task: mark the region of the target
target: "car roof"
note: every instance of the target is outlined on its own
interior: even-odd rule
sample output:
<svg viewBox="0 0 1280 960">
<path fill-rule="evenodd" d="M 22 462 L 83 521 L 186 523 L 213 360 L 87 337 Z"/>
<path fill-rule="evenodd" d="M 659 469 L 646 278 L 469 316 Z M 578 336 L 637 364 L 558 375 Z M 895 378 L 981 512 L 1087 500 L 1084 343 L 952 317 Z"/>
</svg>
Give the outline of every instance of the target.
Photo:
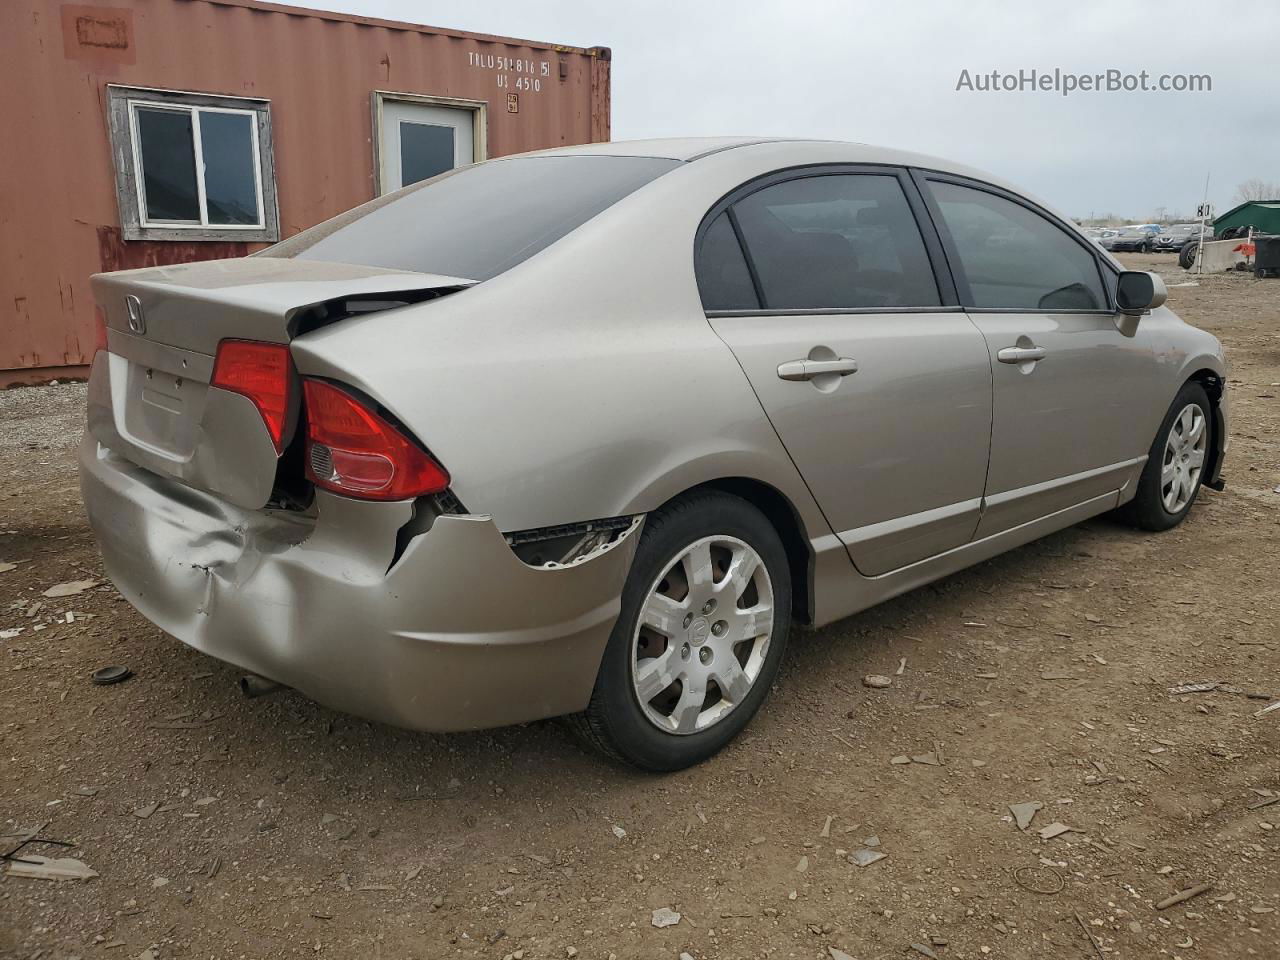
<svg viewBox="0 0 1280 960">
<path fill-rule="evenodd" d="M 719 137 L 692 137 L 610 141 L 560 147 L 520 154 L 513 156 L 608 156 L 649 157 L 691 162 L 726 151 L 765 145 L 793 148 L 797 162 L 805 162 L 804 154 L 809 150 L 820 151 L 824 161 L 833 162 L 832 149 L 840 152 L 839 162 L 911 166 L 971 177 L 1001 186 L 1010 186 L 988 173 L 938 157 L 858 142 L 800 138 L 757 136 L 723 136 Z"/>
<path fill-rule="evenodd" d="M 710 154 L 751 144 L 782 141 L 788 138 L 725 136 L 721 137 L 695 137 L 648 139 L 599 142 L 554 148 L 522 154 L 526 156 L 567 156 L 590 155 L 644 157 L 661 158 L 688 162 Z"/>
<path fill-rule="evenodd" d="M 960 176 L 1008 190 L 1056 214 L 1066 222 L 1071 221 L 1056 211 L 1054 207 L 1022 188 L 988 172 L 934 156 L 858 142 L 762 136 L 725 136 L 611 141 L 562 147 L 513 155 L 487 162 L 500 162 L 521 157 L 559 156 L 604 156 L 660 158 L 691 164 L 706 158 L 729 160 L 739 152 L 767 151 L 776 169 L 813 164 L 858 164 L 912 167 Z"/>
</svg>

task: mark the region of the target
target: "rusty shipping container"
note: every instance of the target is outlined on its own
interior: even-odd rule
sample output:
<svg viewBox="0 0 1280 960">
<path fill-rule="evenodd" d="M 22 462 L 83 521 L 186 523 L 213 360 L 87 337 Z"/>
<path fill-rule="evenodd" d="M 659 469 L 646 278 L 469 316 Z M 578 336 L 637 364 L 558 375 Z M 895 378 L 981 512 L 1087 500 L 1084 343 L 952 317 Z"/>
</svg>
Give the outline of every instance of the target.
<svg viewBox="0 0 1280 960">
<path fill-rule="evenodd" d="M 97 327 L 86 278 L 98 271 L 243 255 L 397 187 L 464 162 L 542 148 L 609 139 L 610 57 L 607 47 L 583 49 L 242 0 L 101 0 L 93 4 L 65 4 L 49 0 L 5 0 L 0 5 L 0 118 L 0 382 L 0 386 L 83 374 L 95 348 Z"/>
</svg>

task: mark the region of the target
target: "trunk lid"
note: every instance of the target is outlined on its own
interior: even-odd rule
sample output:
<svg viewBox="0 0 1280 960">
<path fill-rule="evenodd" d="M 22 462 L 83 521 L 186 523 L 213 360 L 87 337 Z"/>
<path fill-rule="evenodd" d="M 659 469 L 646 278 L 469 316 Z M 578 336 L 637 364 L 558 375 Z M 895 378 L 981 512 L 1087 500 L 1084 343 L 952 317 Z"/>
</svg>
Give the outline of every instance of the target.
<svg viewBox="0 0 1280 960">
<path fill-rule="evenodd" d="M 152 471 L 221 496 L 241 507 L 258 509 L 271 500 L 280 458 L 260 414 L 248 396 L 210 386 L 218 344 L 226 338 L 285 344 L 302 333 L 343 319 L 443 296 L 473 284 L 466 279 L 337 263 L 254 257 L 115 272 L 91 277 L 92 292 L 107 326 L 107 350 L 95 357 L 89 387 L 88 430 L 102 445 Z M 284 438 L 285 453 L 297 423 L 301 390 L 294 382 Z"/>
</svg>

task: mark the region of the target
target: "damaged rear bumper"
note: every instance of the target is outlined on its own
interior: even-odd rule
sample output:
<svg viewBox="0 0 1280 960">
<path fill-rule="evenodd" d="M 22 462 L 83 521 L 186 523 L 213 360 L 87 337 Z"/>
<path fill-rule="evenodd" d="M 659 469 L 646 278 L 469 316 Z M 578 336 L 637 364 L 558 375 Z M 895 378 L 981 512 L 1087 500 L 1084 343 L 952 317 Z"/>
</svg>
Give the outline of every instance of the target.
<svg viewBox="0 0 1280 960">
<path fill-rule="evenodd" d="M 413 730 L 450 731 L 498 726 L 578 711 L 588 703 L 605 645 L 619 610 L 621 589 L 635 551 L 639 522 L 607 546 L 565 567 L 535 568 L 517 559 L 489 517 L 443 514 L 396 553 L 397 532 L 413 517 L 410 503 L 368 503 L 320 493 L 315 517 L 244 509 L 141 469 L 87 437 L 80 448 L 81 490 L 108 574 L 121 593 L 152 623 L 199 651 L 297 689 L 326 706 Z"/>
</svg>

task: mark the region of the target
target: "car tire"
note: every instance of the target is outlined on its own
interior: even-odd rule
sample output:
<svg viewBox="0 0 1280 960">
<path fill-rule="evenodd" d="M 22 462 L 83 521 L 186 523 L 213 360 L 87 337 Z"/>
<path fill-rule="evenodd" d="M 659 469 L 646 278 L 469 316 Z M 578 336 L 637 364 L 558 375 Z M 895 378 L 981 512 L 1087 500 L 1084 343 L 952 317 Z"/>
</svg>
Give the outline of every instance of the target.
<svg viewBox="0 0 1280 960">
<path fill-rule="evenodd" d="M 1199 242 L 1193 240 L 1184 244 L 1179 252 L 1178 263 L 1182 269 L 1190 269 L 1194 264 L 1198 252 Z"/>
<path fill-rule="evenodd" d="M 648 771 L 675 771 L 696 764 L 716 754 L 748 724 L 769 692 L 785 650 L 791 619 L 791 579 L 787 555 L 779 534 L 762 512 L 741 498 L 713 490 L 679 497 L 648 517 L 622 594 L 620 614 L 608 642 L 588 708 L 573 721 L 590 744 L 610 757 Z M 747 577 L 730 578 L 735 563 L 744 572 L 753 557 L 756 562 Z M 731 696 L 718 688 L 722 675 L 726 686 L 748 683 Z M 762 627 L 765 607 L 770 608 L 767 633 L 752 633 Z M 714 590 L 725 605 L 702 598 Z M 657 692 L 642 701 L 642 689 Z M 666 634 L 650 624 L 664 622 Z M 700 577 L 689 570 L 710 571 Z M 727 667 L 731 655 L 738 668 Z"/>
<path fill-rule="evenodd" d="M 1188 382 L 1181 388 L 1160 427 L 1139 480 L 1136 495 L 1121 511 L 1124 518 L 1140 529 L 1151 531 L 1165 531 L 1181 523 L 1197 497 L 1211 459 L 1213 447 L 1213 410 L 1205 390 L 1198 382 Z M 1199 466 L 1193 469 L 1186 466 L 1196 462 L 1198 453 Z"/>
</svg>

